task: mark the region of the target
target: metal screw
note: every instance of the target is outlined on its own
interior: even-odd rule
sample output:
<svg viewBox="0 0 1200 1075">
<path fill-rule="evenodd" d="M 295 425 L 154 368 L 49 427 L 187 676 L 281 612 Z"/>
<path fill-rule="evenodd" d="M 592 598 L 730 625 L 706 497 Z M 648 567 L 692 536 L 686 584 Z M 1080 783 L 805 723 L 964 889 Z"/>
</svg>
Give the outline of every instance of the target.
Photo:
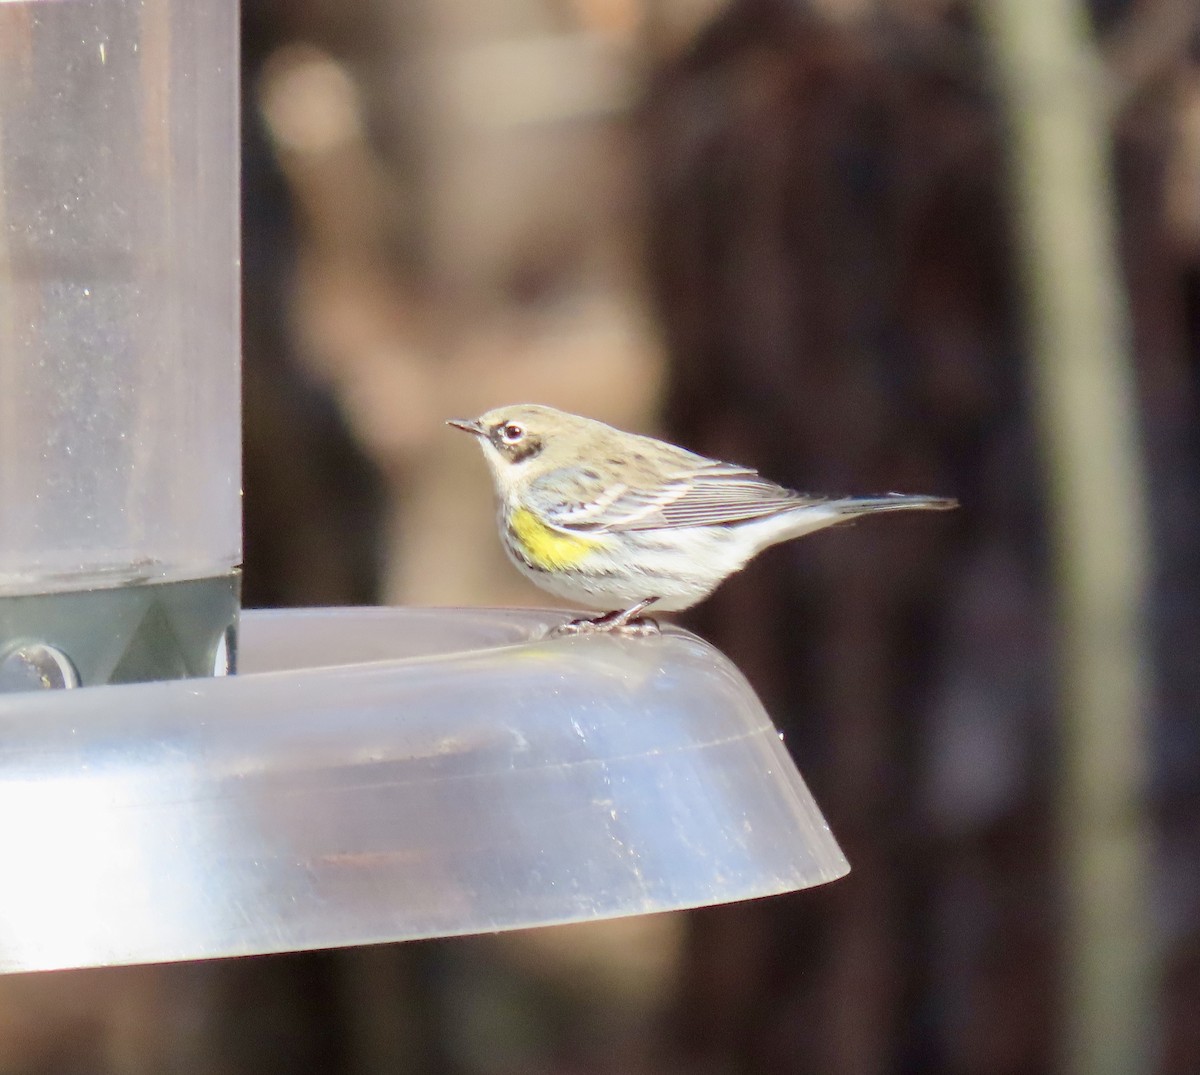
<svg viewBox="0 0 1200 1075">
<path fill-rule="evenodd" d="M 80 686 L 79 675 L 70 659 L 55 647 L 42 643 L 32 642 L 19 644 L 6 651 L 0 659 L 0 693 L 50 689 L 68 689 Z"/>
</svg>

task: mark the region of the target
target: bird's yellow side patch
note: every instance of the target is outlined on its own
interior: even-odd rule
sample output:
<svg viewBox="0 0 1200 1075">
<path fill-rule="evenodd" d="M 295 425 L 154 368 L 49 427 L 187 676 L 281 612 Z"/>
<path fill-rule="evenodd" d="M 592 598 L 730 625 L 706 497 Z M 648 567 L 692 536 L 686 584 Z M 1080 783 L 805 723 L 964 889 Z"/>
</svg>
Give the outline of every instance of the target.
<svg viewBox="0 0 1200 1075">
<path fill-rule="evenodd" d="M 515 540 L 528 560 L 537 567 L 547 571 L 564 570 L 578 565 L 598 545 L 602 543 L 602 539 L 567 534 L 548 526 L 528 509 L 520 508 L 513 512 L 509 519 L 509 526 Z"/>
</svg>

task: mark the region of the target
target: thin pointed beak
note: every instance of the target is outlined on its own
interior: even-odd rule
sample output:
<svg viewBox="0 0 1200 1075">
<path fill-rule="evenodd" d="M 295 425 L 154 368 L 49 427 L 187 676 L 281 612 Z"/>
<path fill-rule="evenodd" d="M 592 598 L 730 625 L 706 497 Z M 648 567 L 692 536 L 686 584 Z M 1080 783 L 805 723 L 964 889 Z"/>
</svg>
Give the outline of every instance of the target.
<svg viewBox="0 0 1200 1075">
<path fill-rule="evenodd" d="M 453 419 L 445 421 L 447 425 L 459 429 L 477 436 L 484 436 L 486 432 L 477 420 L 468 420 Z"/>
</svg>

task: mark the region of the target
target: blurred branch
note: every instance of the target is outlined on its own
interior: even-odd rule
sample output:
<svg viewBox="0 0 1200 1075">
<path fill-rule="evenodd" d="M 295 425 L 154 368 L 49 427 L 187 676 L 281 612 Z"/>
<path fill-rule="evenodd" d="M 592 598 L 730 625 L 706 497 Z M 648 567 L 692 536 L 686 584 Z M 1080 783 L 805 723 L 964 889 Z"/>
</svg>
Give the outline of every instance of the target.
<svg viewBox="0 0 1200 1075">
<path fill-rule="evenodd" d="M 1129 353 L 1129 319 L 1116 248 L 1109 111 L 1101 86 L 1099 54 L 1088 39 L 1088 19 L 1082 0 L 981 0 L 979 11 L 993 48 L 1010 127 L 1012 167 L 1031 335 L 1034 396 L 1047 460 L 1050 516 L 1058 582 L 1062 767 L 1060 809 L 1066 920 L 1064 962 L 1065 1070 L 1080 1075 L 1148 1071 L 1154 998 L 1159 987 L 1147 903 L 1152 843 L 1143 804 L 1146 762 L 1147 638 L 1145 583 L 1149 554 L 1137 400 Z"/>
</svg>

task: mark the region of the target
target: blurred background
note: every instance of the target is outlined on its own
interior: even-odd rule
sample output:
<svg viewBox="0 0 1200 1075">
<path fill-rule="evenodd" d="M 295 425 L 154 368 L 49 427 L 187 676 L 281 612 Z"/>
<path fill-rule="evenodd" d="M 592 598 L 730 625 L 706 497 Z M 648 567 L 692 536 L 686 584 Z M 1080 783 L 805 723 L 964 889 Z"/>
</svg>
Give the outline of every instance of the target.
<svg viewBox="0 0 1200 1075">
<path fill-rule="evenodd" d="M 855 868 L 847 879 L 811 892 L 694 912 L 498 936 L 208 963 L 0 978 L 0 1074 L 532 1075 L 876 1073 L 1200 1072 L 1200 447 L 1195 409 L 1200 379 L 1200 4 L 1177 0 L 243 0 L 246 604 L 548 604 L 502 558 L 488 479 L 476 448 L 441 424 L 507 402 L 544 401 L 756 467 L 783 484 L 817 493 L 923 492 L 958 496 L 954 516 L 896 516 L 816 536 L 766 554 L 683 621 L 729 653 L 759 691 Z"/>
</svg>

